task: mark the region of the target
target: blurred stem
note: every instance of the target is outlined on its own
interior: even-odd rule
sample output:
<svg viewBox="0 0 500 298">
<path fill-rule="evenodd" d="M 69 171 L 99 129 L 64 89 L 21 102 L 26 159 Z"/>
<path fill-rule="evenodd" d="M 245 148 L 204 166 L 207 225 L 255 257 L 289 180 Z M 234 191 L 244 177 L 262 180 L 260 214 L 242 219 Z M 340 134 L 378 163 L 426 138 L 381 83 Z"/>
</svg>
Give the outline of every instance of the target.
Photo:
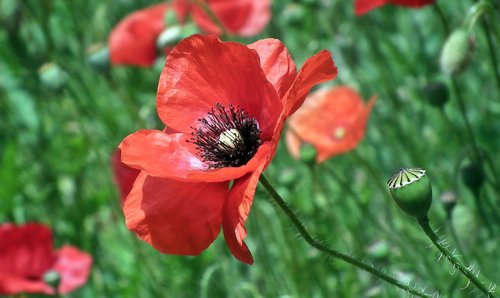
<svg viewBox="0 0 500 298">
<path fill-rule="evenodd" d="M 482 164 L 482 160 L 480 150 L 474 134 L 469 120 L 467 116 L 465 104 L 465 100 L 463 99 L 462 92 L 456 79 L 452 77 L 452 85 L 454 89 L 455 93 L 455 97 L 456 97 L 458 102 L 460 111 L 468 134 L 473 146 L 474 151 L 476 156 L 476 161 Z"/>
<path fill-rule="evenodd" d="M 269 182 L 264 175 L 261 175 L 259 180 L 269 194 L 272 199 L 283 211 L 292 222 L 300 234 L 308 244 L 320 251 L 334 258 L 339 259 L 366 271 L 395 286 L 419 297 L 431 297 L 431 295 L 426 294 L 415 289 L 407 285 L 376 269 L 372 266 L 351 257 L 345 254 L 336 251 L 327 247 L 321 243 L 315 240 L 300 221 L 295 213 L 280 196 Z"/>
<path fill-rule="evenodd" d="M 487 289 L 470 269 L 461 264 L 457 258 L 441 243 L 438 237 L 429 225 L 429 221 L 427 217 L 418 220 L 421 227 L 425 233 L 433 243 L 439 250 L 448 260 L 452 264 L 454 268 L 456 268 L 471 282 L 484 294 L 488 297 L 492 298 L 497 297 Z"/>
<path fill-rule="evenodd" d="M 442 24 L 442 25 L 447 37 L 450 33 L 450 31 L 448 23 L 444 14 L 437 2 L 436 2 L 432 5 L 434 11 L 438 16 Z"/>
<path fill-rule="evenodd" d="M 494 45 L 492 41 L 490 28 L 489 27 L 485 20 L 482 20 L 481 23 L 482 28 L 484 32 L 487 42 L 490 55 L 492 62 L 493 71 L 495 76 L 497 86 L 500 90 L 500 76 L 498 68 L 499 64 L 495 53 Z"/>
<path fill-rule="evenodd" d="M 225 40 L 228 35 L 228 33 L 225 27 L 220 20 L 215 14 L 211 8 L 208 3 L 203 0 L 192 0 L 192 2 L 193 2 L 199 6 L 209 17 L 216 25 L 221 31 L 221 38 Z"/>
<path fill-rule="evenodd" d="M 357 150 L 353 150 L 352 153 L 355 157 L 357 161 L 361 163 L 372 178 L 373 179 L 380 190 L 388 200 L 390 202 L 392 202 L 392 198 L 386 185 L 381 179 L 374 168 L 372 166 L 364 157 L 359 154 Z"/>
</svg>

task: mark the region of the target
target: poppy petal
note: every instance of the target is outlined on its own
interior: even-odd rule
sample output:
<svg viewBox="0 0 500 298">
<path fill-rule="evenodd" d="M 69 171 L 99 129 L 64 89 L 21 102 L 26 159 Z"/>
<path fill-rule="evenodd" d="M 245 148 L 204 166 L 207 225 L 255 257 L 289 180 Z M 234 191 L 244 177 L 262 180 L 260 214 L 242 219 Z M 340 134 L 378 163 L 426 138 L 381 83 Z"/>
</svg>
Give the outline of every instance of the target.
<svg viewBox="0 0 500 298">
<path fill-rule="evenodd" d="M 337 69 L 329 51 L 323 50 L 311 57 L 305 62 L 288 92 L 284 101 L 285 107 L 285 115 L 291 115 L 301 106 L 307 94 L 314 85 L 336 78 L 337 73 Z"/>
<path fill-rule="evenodd" d="M 270 0 L 209 0 L 207 3 L 212 11 L 229 33 L 236 34 L 246 37 L 255 35 L 262 31 L 269 21 L 271 17 L 270 6 Z M 208 33 L 221 34 L 221 30 L 203 10 L 199 5 L 192 5 L 192 15 L 195 22 L 202 30 Z"/>
<path fill-rule="evenodd" d="M 167 4 L 159 4 L 135 12 L 124 18 L 112 31 L 109 37 L 110 60 L 112 64 L 119 64 L 143 66 L 151 66 L 155 61 L 157 56 L 156 39 L 165 27 L 164 18 L 167 8 Z"/>
<path fill-rule="evenodd" d="M 226 202 L 224 206 L 222 222 L 224 236 L 227 244 L 230 250 L 235 257 L 242 262 L 249 264 L 253 264 L 253 258 L 247 246 L 243 241 L 246 236 L 246 230 L 244 226 L 246 220 L 248 216 L 260 175 L 264 168 L 264 164 L 263 164 L 253 172 L 246 175 L 234 181 L 234 184 L 228 195 Z"/>
<path fill-rule="evenodd" d="M 423 7 L 423 6 L 431 4 L 435 2 L 435 0 L 392 0 L 390 1 L 392 4 L 410 7 L 417 8 Z"/>
<path fill-rule="evenodd" d="M 23 293 L 34 293 L 53 294 L 55 291 L 51 287 L 41 280 L 30 280 L 26 278 L 15 276 L 10 275 L 10 273 L 6 273 L 0 272 L 0 295 L 13 295 Z"/>
<path fill-rule="evenodd" d="M 43 225 L 35 223 L 29 223 L 22 226 L 18 226 L 11 224 L 4 224 L 0 226 L 0 268 L 5 268 L 11 275 L 16 276 L 32 277 L 34 279 L 41 278 L 46 271 L 51 267 L 55 260 L 55 256 L 52 251 L 52 233 L 50 229 Z"/>
<path fill-rule="evenodd" d="M 317 149 L 317 162 L 319 163 L 327 159 L 332 156 L 349 151 L 355 148 L 364 137 L 366 125 L 370 112 L 375 102 L 375 96 L 365 105 L 363 99 L 358 95 L 356 91 L 348 87 L 342 86 L 329 89 L 325 89 L 317 91 L 308 96 L 302 106 L 295 114 L 290 117 L 288 124 L 290 128 L 302 142 L 306 142 L 311 144 Z"/>
<path fill-rule="evenodd" d="M 159 116 L 165 124 L 175 130 L 188 134 L 192 132 L 192 128 L 200 125 L 198 119 L 206 117 L 208 112 L 219 103 L 227 107 L 231 104 L 239 107 L 257 119 L 261 132 L 261 139 L 266 140 L 272 137 L 274 127 L 283 108 L 274 88 L 267 80 L 260 66 L 259 58 L 256 52 L 241 44 L 230 42 L 222 42 L 215 35 L 206 36 L 197 34 L 183 40 L 173 49 L 167 58 L 165 66 L 160 77 L 157 96 L 157 108 Z"/>
<path fill-rule="evenodd" d="M 61 279 L 60 282 L 58 292 L 64 295 L 80 287 L 86 283 L 92 266 L 92 258 L 89 254 L 85 253 L 70 245 L 64 245 L 57 253 L 57 261 L 52 269 L 59 273 Z"/>
<path fill-rule="evenodd" d="M 280 40 L 268 38 L 269 39 L 263 39 L 248 45 L 249 48 L 256 50 L 259 56 L 261 66 L 268 80 L 274 87 L 277 91 L 280 98 L 284 98 L 283 97 L 292 84 L 296 76 L 296 66 L 289 53 L 285 45 Z"/>
<path fill-rule="evenodd" d="M 355 0 L 354 5 L 355 13 L 357 16 L 365 14 L 369 12 L 374 9 L 384 5 L 390 2 L 390 0 Z"/>
<path fill-rule="evenodd" d="M 112 167 L 114 176 L 114 180 L 119 189 L 121 200 L 121 204 L 122 204 L 132 188 L 134 182 L 140 172 L 140 170 L 132 168 L 121 162 L 121 150 L 117 149 L 112 156 Z"/>
<path fill-rule="evenodd" d="M 214 241 L 220 230 L 222 209 L 228 188 L 228 182 L 216 183 L 189 183 L 148 176 L 145 172 L 141 172 L 124 204 L 123 210 L 128 228 L 133 231 L 143 240 L 162 253 L 182 255 L 198 255 Z"/>
<path fill-rule="evenodd" d="M 293 130 L 292 128 L 288 128 L 285 134 L 285 140 L 287 148 L 290 154 L 293 158 L 298 159 L 300 158 L 300 154 L 301 146 L 303 142 L 302 141 L 299 137 Z"/>
<path fill-rule="evenodd" d="M 228 181 L 242 176 L 249 172 L 253 171 L 269 153 L 270 147 L 269 141 L 261 145 L 252 159 L 245 165 L 238 167 L 227 167 L 215 169 L 208 169 L 208 166 L 196 156 L 196 152 L 195 145 L 186 141 L 192 137 L 181 133 L 169 134 L 156 130 L 140 130 L 126 137 L 122 142 L 119 147 L 122 153 L 122 162 L 133 168 L 145 171 L 150 175 L 155 177 L 170 178 L 176 180 L 195 182 L 213 182 Z"/>
</svg>

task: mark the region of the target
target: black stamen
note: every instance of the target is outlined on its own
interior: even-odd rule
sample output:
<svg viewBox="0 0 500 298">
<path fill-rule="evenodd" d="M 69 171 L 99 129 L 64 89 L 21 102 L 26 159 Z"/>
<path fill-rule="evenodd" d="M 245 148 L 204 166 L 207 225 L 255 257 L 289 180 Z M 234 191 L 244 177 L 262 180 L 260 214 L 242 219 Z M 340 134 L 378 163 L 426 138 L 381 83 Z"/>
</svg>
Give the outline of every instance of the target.
<svg viewBox="0 0 500 298">
<path fill-rule="evenodd" d="M 256 118 L 251 118 L 247 112 L 230 104 L 228 109 L 218 102 L 204 118 L 197 119 L 201 124 L 198 129 L 193 127 L 192 137 L 188 142 L 195 144 L 199 157 L 212 169 L 226 167 L 237 167 L 246 164 L 255 154 L 258 148 L 262 143 L 260 136 L 261 132 Z"/>
</svg>

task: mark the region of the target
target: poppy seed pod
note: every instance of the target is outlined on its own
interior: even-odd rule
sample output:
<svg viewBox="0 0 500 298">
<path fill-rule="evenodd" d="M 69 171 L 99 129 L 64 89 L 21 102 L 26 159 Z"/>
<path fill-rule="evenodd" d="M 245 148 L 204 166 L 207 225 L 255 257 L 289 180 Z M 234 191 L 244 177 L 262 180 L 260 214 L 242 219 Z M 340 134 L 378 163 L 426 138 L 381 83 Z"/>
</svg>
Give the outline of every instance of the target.
<svg viewBox="0 0 500 298">
<path fill-rule="evenodd" d="M 109 48 L 106 46 L 98 44 L 89 47 L 86 51 L 87 57 L 87 61 L 91 67 L 98 71 L 105 72 L 109 70 L 110 66 L 110 59 Z"/>
<path fill-rule="evenodd" d="M 441 52 L 440 62 L 441 68 L 443 72 L 449 75 L 455 75 L 465 70 L 469 63 L 474 49 L 474 45 L 473 40 L 469 35 L 466 30 L 462 29 L 457 29 L 449 36 L 445 43 Z"/>
<path fill-rule="evenodd" d="M 426 217 L 432 201 L 432 190 L 430 181 L 427 176 L 425 170 L 418 168 L 403 168 L 391 177 L 387 183 L 390 189 L 391 195 L 398 206 L 407 214 L 420 220 Z"/>
<path fill-rule="evenodd" d="M 433 106 L 438 108 L 442 108 L 446 103 L 449 99 L 449 92 L 448 88 L 446 84 L 442 82 L 435 82 L 425 86 L 423 92 L 424 92 L 424 96 L 428 103 Z"/>
<path fill-rule="evenodd" d="M 44 274 L 43 279 L 47 284 L 54 288 L 58 288 L 61 281 L 61 277 L 59 273 L 57 271 L 53 270 L 49 270 Z"/>
</svg>

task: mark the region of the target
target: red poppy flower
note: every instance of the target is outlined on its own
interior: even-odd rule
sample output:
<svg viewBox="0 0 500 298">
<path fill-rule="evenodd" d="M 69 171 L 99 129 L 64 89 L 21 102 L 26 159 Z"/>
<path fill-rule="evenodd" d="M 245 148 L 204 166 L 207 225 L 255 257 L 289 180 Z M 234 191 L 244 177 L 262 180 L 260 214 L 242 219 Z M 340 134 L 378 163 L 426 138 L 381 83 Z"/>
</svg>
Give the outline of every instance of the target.
<svg viewBox="0 0 500 298">
<path fill-rule="evenodd" d="M 54 251 L 52 245 L 52 234 L 48 227 L 35 223 L 31 223 L 21 226 L 10 224 L 0 224 L 0 294 L 35 293 L 54 294 L 55 290 L 44 282 L 44 274 L 50 271 L 55 271 L 59 274 L 60 280 L 58 290 L 59 294 L 66 294 L 83 285 L 88 277 L 92 262 L 91 256 L 71 246 L 63 246 L 59 251 Z"/>
<path fill-rule="evenodd" d="M 160 119 L 170 128 L 176 131 L 142 130 L 128 136 L 121 142 L 122 160 L 127 166 L 142 170 L 123 206 L 127 226 L 142 239 L 164 254 L 197 255 L 207 248 L 216 238 L 222 226 L 226 242 L 233 255 L 240 261 L 251 264 L 254 259 L 243 240 L 246 235 L 244 224 L 248 215 L 260 174 L 273 158 L 285 119 L 299 107 L 312 86 L 335 77 L 337 71 L 329 52 L 322 51 L 307 60 L 299 72 L 284 45 L 276 39 L 264 39 L 247 46 L 233 42 L 222 42 L 215 36 L 194 35 L 179 43 L 168 56 L 160 78 L 157 96 L 157 108 Z"/>
<path fill-rule="evenodd" d="M 109 37 L 109 42 L 110 60 L 113 65 L 121 64 L 143 66 L 149 66 L 153 64 L 157 56 L 156 40 L 165 27 L 165 22 L 164 17 L 169 7 L 165 4 L 159 4 L 135 12 L 124 18 L 112 31 Z"/>
<path fill-rule="evenodd" d="M 354 7 L 355 5 L 355 15 L 362 15 L 367 13 L 374 9 L 387 4 L 391 4 L 409 7 L 415 8 L 419 8 L 424 6 L 435 2 L 435 0 L 355 0 Z"/>
<path fill-rule="evenodd" d="M 288 129 L 286 133 L 286 138 L 287 146 L 293 157 L 298 158 L 300 153 L 300 148 L 303 143 L 307 143 L 311 144 L 316 148 L 317 154 L 317 162 L 320 163 L 334 155 L 349 151 L 356 147 L 364 136 L 366 124 L 371 110 L 375 102 L 375 97 L 372 97 L 366 105 L 357 93 L 351 88 L 342 86 L 317 91 L 307 97 L 303 105 L 288 121 Z"/>
<path fill-rule="evenodd" d="M 173 5 L 190 12 L 195 23 L 206 33 L 221 34 L 221 30 L 204 11 L 199 3 L 206 3 L 228 32 L 232 34 L 246 37 L 255 35 L 261 32 L 270 20 L 271 16 L 270 5 L 271 7 L 271 0 L 174 0 Z"/>
</svg>

